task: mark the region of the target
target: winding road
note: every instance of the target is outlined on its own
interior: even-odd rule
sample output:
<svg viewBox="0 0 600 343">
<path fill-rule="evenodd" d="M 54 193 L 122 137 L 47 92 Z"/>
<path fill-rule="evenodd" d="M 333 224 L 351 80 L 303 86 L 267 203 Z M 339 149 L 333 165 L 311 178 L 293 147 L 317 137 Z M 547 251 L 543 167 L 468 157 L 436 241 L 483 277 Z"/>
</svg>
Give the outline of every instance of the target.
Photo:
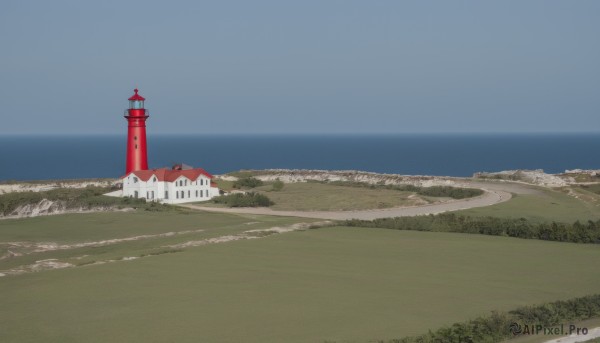
<svg viewBox="0 0 600 343">
<path fill-rule="evenodd" d="M 182 204 L 180 206 L 192 209 L 205 211 L 225 213 L 252 214 L 295 217 L 336 220 L 345 220 L 352 219 L 371 220 L 381 218 L 435 214 L 444 212 L 461 210 L 479 207 L 489 206 L 510 200 L 512 196 L 510 192 L 519 193 L 530 193 L 535 191 L 528 187 L 509 183 L 505 184 L 499 183 L 471 183 L 464 186 L 481 188 L 485 192 L 483 195 L 476 197 L 420 206 L 388 208 L 389 209 L 379 209 L 348 211 L 278 211 L 267 208 L 228 208 L 212 207 L 190 204 Z"/>
</svg>

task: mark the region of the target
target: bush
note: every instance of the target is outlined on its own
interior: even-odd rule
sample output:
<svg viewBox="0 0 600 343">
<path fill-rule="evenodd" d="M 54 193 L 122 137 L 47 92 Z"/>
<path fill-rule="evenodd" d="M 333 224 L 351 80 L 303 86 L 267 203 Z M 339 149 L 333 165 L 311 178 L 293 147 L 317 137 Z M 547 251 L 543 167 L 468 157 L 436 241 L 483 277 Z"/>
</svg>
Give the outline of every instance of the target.
<svg viewBox="0 0 600 343">
<path fill-rule="evenodd" d="M 482 189 L 468 188 L 460 188 L 448 186 L 440 186 L 422 187 L 411 185 L 386 185 L 381 183 L 375 184 L 371 184 L 363 182 L 349 181 L 333 181 L 327 183 L 334 185 L 353 187 L 361 187 L 373 189 L 388 189 L 401 191 L 412 192 L 425 196 L 436 197 L 447 197 L 455 199 L 463 199 L 478 196 L 483 194 Z"/>
<path fill-rule="evenodd" d="M 430 187 L 420 187 L 416 192 L 420 195 L 435 197 L 449 197 L 455 199 L 462 199 L 482 195 L 483 191 L 479 189 L 467 188 L 459 188 L 447 186 L 434 186 Z"/>
<path fill-rule="evenodd" d="M 534 306 L 521 307 L 507 313 L 493 311 L 490 316 L 482 316 L 466 322 L 456 323 L 448 327 L 441 328 L 434 332 L 430 332 L 419 336 L 389 340 L 388 342 L 409 343 L 435 343 L 446 342 L 450 343 L 477 342 L 500 342 L 515 337 L 510 330 L 513 325 L 535 325 L 539 324 L 548 327 L 556 326 L 564 321 L 578 321 L 600 316 L 600 295 L 593 295 L 564 301 L 560 301 Z"/>
<path fill-rule="evenodd" d="M 272 190 L 275 191 L 279 191 L 283 189 L 284 187 L 284 183 L 282 181 L 278 180 L 276 180 L 272 185 Z"/>
<path fill-rule="evenodd" d="M 578 221 L 572 224 L 558 223 L 532 223 L 523 218 L 518 219 L 489 217 L 472 217 L 450 213 L 434 215 L 409 217 L 383 218 L 370 221 L 362 220 L 348 220 L 343 223 L 347 226 L 383 228 L 401 230 L 451 232 L 505 236 L 520 238 L 579 243 L 600 243 L 600 221 L 589 221 L 584 224 Z"/>
<path fill-rule="evenodd" d="M 226 195 L 219 196 L 212 199 L 213 202 L 219 204 L 224 204 L 230 207 L 266 207 L 270 206 L 274 204 L 267 196 L 260 194 L 252 192 L 244 194 L 238 193 Z"/>
<path fill-rule="evenodd" d="M 9 193 L 0 195 L 0 215 L 4 216 L 9 215 L 18 208 L 25 205 L 34 205 L 39 203 L 45 199 L 51 201 L 61 202 L 67 210 L 80 208 L 89 209 L 104 207 L 113 207 L 117 208 L 128 207 L 134 207 L 149 208 L 154 211 L 170 209 L 169 205 L 160 205 L 152 203 L 146 203 L 144 199 L 120 198 L 104 196 L 103 194 L 111 191 L 111 187 L 102 187 L 90 186 L 85 188 L 59 188 L 47 191 L 37 192 L 21 192 Z"/>
<path fill-rule="evenodd" d="M 244 188 L 254 188 L 263 185 L 262 181 L 253 177 L 245 177 L 239 179 L 233 183 L 233 188 L 239 189 Z"/>
</svg>

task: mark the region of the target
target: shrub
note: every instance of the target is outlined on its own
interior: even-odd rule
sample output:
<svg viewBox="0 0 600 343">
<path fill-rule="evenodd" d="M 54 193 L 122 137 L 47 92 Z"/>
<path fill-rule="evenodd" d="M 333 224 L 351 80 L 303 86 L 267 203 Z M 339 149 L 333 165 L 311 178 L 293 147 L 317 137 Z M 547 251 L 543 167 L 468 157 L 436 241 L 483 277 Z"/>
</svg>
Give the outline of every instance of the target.
<svg viewBox="0 0 600 343">
<path fill-rule="evenodd" d="M 493 311 L 489 316 L 481 316 L 466 322 L 456 323 L 448 327 L 444 327 L 416 337 L 407 337 L 389 340 L 388 342 L 415 343 L 433 343 L 446 342 L 450 343 L 477 342 L 500 342 L 515 337 L 511 332 L 511 326 L 516 325 L 535 325 L 539 324 L 548 327 L 557 325 L 564 321 L 578 321 L 600 316 L 600 295 L 593 295 L 564 301 L 558 301 L 535 306 L 521 307 L 507 313 Z"/>
<path fill-rule="evenodd" d="M 483 194 L 482 189 L 468 188 L 460 188 L 448 186 L 440 186 L 422 187 L 411 185 L 386 185 L 382 183 L 372 184 L 363 182 L 349 181 L 333 181 L 328 183 L 334 185 L 353 187 L 361 187 L 373 189 L 388 189 L 401 191 L 412 192 L 425 196 L 436 197 L 449 197 L 455 199 L 463 199 L 478 196 Z"/>
<path fill-rule="evenodd" d="M 473 217 L 449 213 L 434 215 L 407 217 L 383 218 L 370 221 L 362 220 L 348 220 L 343 223 L 347 226 L 370 227 L 405 230 L 451 232 L 505 236 L 520 238 L 579 243 L 600 243 L 600 221 L 583 223 L 578 221 L 572 224 L 558 223 L 532 223 L 523 218 L 518 219 L 490 217 Z"/>
<path fill-rule="evenodd" d="M 270 206 L 274 204 L 267 196 L 257 193 L 252 192 L 244 194 L 238 193 L 226 195 L 219 196 L 212 199 L 213 202 L 219 204 L 224 204 L 230 207 L 266 207 Z"/>
<path fill-rule="evenodd" d="M 417 194 L 426 196 L 439 197 L 449 197 L 455 199 L 462 199 L 482 195 L 483 191 L 479 189 L 467 188 L 459 188 L 447 186 L 434 186 L 430 187 L 420 187 L 420 189 L 416 190 Z"/>
<path fill-rule="evenodd" d="M 84 188 L 59 188 L 47 191 L 37 192 L 21 192 L 9 193 L 0 195 L 0 215 L 8 215 L 20 207 L 26 205 L 34 205 L 45 199 L 51 201 L 61 202 L 67 210 L 81 208 L 90 209 L 100 207 L 113 207 L 117 208 L 128 207 L 136 207 L 149 208 L 154 211 L 170 209 L 171 207 L 167 205 L 160 205 L 152 203 L 146 203 L 144 199 L 120 198 L 104 196 L 103 194 L 111 191 L 111 187 L 102 187 L 91 186 Z"/>
<path fill-rule="evenodd" d="M 284 183 L 282 181 L 278 180 L 276 180 L 272 185 L 272 190 L 275 191 L 279 191 L 283 189 L 284 187 Z"/>
</svg>

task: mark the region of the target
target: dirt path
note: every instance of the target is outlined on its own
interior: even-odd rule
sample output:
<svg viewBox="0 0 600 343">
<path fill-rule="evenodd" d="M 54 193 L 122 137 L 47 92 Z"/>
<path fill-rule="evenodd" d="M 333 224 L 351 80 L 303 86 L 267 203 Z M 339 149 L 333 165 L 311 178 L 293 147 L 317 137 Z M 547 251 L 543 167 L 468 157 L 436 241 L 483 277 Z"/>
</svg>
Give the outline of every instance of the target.
<svg viewBox="0 0 600 343">
<path fill-rule="evenodd" d="M 128 237 L 78 243 L 68 244 L 61 244 L 53 242 L 0 242 L 0 247 L 6 247 L 8 252 L 4 255 L 0 256 L 0 260 L 8 258 L 31 254 L 60 250 L 65 250 L 89 247 L 101 247 L 126 242 L 150 239 L 162 238 L 197 233 L 206 231 L 202 229 L 196 230 L 189 230 L 174 232 L 169 232 L 151 235 L 143 235 Z M 18 250 L 20 251 L 18 253 L 9 249 Z"/>
<path fill-rule="evenodd" d="M 239 240 L 260 239 L 271 235 L 309 229 L 318 226 L 327 226 L 332 222 L 326 221 L 321 222 L 297 223 L 286 226 L 263 229 L 257 229 L 249 230 L 233 235 L 229 235 L 190 241 L 171 245 L 164 245 L 163 248 L 180 249 L 205 245 L 225 243 Z M 43 252 L 78 248 L 83 247 L 99 247 L 124 242 L 145 239 L 168 237 L 182 234 L 203 232 L 203 229 L 195 230 L 175 232 L 169 232 L 161 234 L 151 235 L 144 235 L 125 238 L 104 240 L 103 241 L 79 243 L 68 245 L 60 245 L 56 243 L 39 243 L 7 242 L 9 246 L 35 248 L 32 252 Z M 0 277 L 10 276 L 56 269 L 70 268 L 99 265 L 103 264 L 134 260 L 145 257 L 155 256 L 157 254 L 147 254 L 138 256 L 124 256 L 120 258 L 96 261 L 90 264 L 81 265 L 77 265 L 59 260 L 54 258 L 35 261 L 33 264 L 23 265 L 7 270 L 0 270 Z M 24 254 L 16 254 L 9 251 L 10 255 L 6 255 L 2 258 L 21 256 Z M 89 256 L 83 255 L 74 259 L 78 259 Z M 174 251 L 168 251 L 169 254 Z"/>
<path fill-rule="evenodd" d="M 454 200 L 442 203 L 419 206 L 381 209 L 350 211 L 277 211 L 267 208 L 228 208 L 208 207 L 199 205 L 187 204 L 179 205 L 191 209 L 215 212 L 228 213 L 257 214 L 264 215 L 285 216 L 334 220 L 360 219 L 365 220 L 371 220 L 381 218 L 422 215 L 435 214 L 439 213 L 493 205 L 501 202 L 508 201 L 511 197 L 511 193 L 503 190 L 484 188 L 485 193 L 478 197 L 458 200 Z"/>
</svg>

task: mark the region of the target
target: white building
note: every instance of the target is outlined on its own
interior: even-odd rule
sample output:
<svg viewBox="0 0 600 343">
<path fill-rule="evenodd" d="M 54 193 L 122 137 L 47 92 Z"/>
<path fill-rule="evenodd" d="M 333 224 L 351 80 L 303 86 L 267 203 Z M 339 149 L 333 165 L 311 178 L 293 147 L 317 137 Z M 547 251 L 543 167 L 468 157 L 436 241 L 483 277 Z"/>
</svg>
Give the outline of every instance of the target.
<svg viewBox="0 0 600 343">
<path fill-rule="evenodd" d="M 123 190 L 122 195 L 126 197 L 143 198 L 149 201 L 155 201 L 163 203 L 173 204 L 190 202 L 205 201 L 219 195 L 219 190 L 216 185 L 212 180 L 213 176 L 201 168 L 193 168 L 183 165 L 177 165 L 170 169 L 165 168 L 149 170 L 140 170 L 131 172 L 123 177 Z"/>
</svg>

